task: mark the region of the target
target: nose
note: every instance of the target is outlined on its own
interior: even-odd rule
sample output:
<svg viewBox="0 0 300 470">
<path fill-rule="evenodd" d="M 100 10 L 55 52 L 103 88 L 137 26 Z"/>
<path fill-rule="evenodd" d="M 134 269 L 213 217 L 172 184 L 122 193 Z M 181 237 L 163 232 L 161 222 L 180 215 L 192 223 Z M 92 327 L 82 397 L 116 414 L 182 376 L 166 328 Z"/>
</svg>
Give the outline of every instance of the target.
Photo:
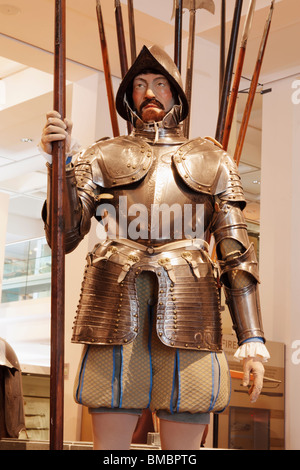
<svg viewBox="0 0 300 470">
<path fill-rule="evenodd" d="M 155 98 L 155 94 L 154 93 L 150 87 L 151 86 L 148 86 L 146 91 L 145 96 L 146 98 L 151 99 Z"/>
</svg>

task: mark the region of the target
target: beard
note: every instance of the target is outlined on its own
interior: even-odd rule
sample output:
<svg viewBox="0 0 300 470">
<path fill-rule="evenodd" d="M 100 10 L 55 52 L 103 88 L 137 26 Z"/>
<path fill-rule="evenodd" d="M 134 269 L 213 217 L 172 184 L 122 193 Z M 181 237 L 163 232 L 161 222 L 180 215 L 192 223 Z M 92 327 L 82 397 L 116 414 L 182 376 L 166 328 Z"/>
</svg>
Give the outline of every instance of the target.
<svg viewBox="0 0 300 470">
<path fill-rule="evenodd" d="M 162 120 L 166 113 L 163 105 L 158 101 L 154 99 L 152 100 L 146 100 L 141 104 L 139 113 L 141 117 L 144 122 L 154 122 L 152 121 L 158 122 Z M 154 107 L 144 108 L 149 104 L 153 104 L 156 106 Z"/>
<path fill-rule="evenodd" d="M 141 114 L 142 120 L 145 122 L 154 122 L 152 121 L 158 122 L 162 120 L 166 114 L 164 110 L 160 110 L 156 108 L 148 108 L 144 110 L 143 110 Z"/>
</svg>

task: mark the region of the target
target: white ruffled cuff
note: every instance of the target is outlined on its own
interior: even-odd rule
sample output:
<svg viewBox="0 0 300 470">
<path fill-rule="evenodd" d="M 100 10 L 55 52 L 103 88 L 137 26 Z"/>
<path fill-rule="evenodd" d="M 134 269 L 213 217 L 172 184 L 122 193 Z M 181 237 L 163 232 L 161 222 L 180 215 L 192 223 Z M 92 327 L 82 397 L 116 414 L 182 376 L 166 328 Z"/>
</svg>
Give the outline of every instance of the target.
<svg viewBox="0 0 300 470">
<path fill-rule="evenodd" d="M 260 342 L 259 342 L 250 341 L 245 343 L 239 347 L 234 355 L 234 358 L 238 361 L 239 361 L 247 357 L 254 357 L 259 356 L 263 358 L 263 362 L 266 362 L 270 357 L 270 355 L 264 343 Z"/>
<path fill-rule="evenodd" d="M 72 137 L 71 138 L 71 143 L 69 152 L 66 155 L 66 157 L 74 156 L 75 154 L 79 152 L 82 148 L 78 142 L 77 140 Z M 47 153 L 44 151 L 39 142 L 38 146 L 37 146 L 40 153 L 46 160 L 49 164 L 52 164 L 52 155 Z"/>
</svg>

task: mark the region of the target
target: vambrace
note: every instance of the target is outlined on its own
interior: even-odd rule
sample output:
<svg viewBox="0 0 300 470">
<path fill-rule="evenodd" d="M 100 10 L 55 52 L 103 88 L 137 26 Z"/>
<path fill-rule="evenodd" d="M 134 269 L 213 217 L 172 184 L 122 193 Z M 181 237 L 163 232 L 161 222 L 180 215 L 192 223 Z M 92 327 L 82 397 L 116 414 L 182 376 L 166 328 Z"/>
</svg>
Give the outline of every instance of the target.
<svg viewBox="0 0 300 470">
<path fill-rule="evenodd" d="M 250 244 L 247 231 L 247 227 L 241 209 L 236 205 L 226 204 L 217 211 L 213 224 L 212 230 L 215 238 L 217 257 L 218 255 L 220 270 L 220 280 L 224 287 L 226 302 L 228 306 L 239 345 L 249 338 L 260 338 L 264 341 L 264 336 L 261 317 L 259 294 L 259 280 L 258 265 L 253 244 Z"/>
<path fill-rule="evenodd" d="M 79 171 L 79 178 L 75 172 L 74 167 L 66 167 L 66 179 L 64 205 L 64 223 L 65 245 L 65 252 L 69 253 L 75 249 L 90 229 L 91 219 L 95 212 L 95 208 L 93 202 L 93 198 L 89 195 L 88 182 Z M 45 225 L 45 232 L 47 241 L 50 247 L 51 245 L 51 190 L 52 170 L 51 165 L 47 164 L 48 170 L 48 196 L 42 211 L 42 215 Z"/>
</svg>

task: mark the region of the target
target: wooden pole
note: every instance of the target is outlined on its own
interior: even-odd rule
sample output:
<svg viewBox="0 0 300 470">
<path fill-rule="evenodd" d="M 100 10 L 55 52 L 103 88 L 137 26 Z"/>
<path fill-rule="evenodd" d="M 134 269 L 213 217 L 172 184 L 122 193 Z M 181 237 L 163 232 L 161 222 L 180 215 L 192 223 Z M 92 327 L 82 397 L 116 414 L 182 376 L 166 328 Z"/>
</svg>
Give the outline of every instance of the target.
<svg viewBox="0 0 300 470">
<path fill-rule="evenodd" d="M 181 71 L 181 67 L 182 45 L 182 23 L 183 5 L 182 0 L 176 0 L 175 15 L 175 30 L 174 51 L 174 61 L 179 71 L 180 73 Z"/>
<path fill-rule="evenodd" d="M 195 0 L 193 0 L 191 7 L 189 21 L 189 36 L 188 43 L 187 64 L 186 77 L 185 88 L 185 92 L 189 105 L 190 110 L 188 115 L 185 120 L 183 126 L 184 130 L 184 134 L 187 139 L 189 135 L 190 121 L 191 107 L 192 85 L 193 72 L 194 54 L 195 30 L 196 13 Z"/>
<path fill-rule="evenodd" d="M 65 141 L 52 143 L 52 181 L 51 234 L 52 256 L 51 299 L 51 361 L 50 384 L 50 450 L 63 450 L 63 418 L 64 396 L 64 313 L 65 266 L 63 204 L 65 188 Z M 55 41 L 54 64 L 54 109 L 58 111 L 63 119 L 65 115 L 65 0 L 55 0 Z"/>
<path fill-rule="evenodd" d="M 132 65 L 136 58 L 136 43 L 135 28 L 134 13 L 133 0 L 129 0 L 127 1 L 128 5 L 128 17 L 129 27 L 130 43 L 131 59 L 131 63 Z"/>
<path fill-rule="evenodd" d="M 231 84 L 233 67 L 234 63 L 238 34 L 242 8 L 243 0 L 236 0 L 233 20 L 229 48 L 227 57 L 221 98 L 217 125 L 215 138 L 218 142 L 222 142 L 225 120 L 227 112 L 228 100 Z"/>
<path fill-rule="evenodd" d="M 115 14 L 117 33 L 119 53 L 122 79 L 124 77 L 128 70 L 128 65 L 126 47 L 125 36 L 123 24 L 122 12 L 121 7 L 120 0 L 115 0 Z"/>
<path fill-rule="evenodd" d="M 116 110 L 115 106 L 115 102 L 113 89 L 111 75 L 106 38 L 105 36 L 104 25 L 100 0 L 96 0 L 96 9 L 101 48 L 104 72 L 108 101 L 112 127 L 113 132 L 113 136 L 116 137 L 120 135 Z"/>
<path fill-rule="evenodd" d="M 191 112 L 191 107 L 192 87 L 193 75 L 194 53 L 195 34 L 196 12 L 197 9 L 204 9 L 214 14 L 215 10 L 215 6 L 213 0 L 184 0 L 183 3 L 183 8 L 188 8 L 190 13 L 189 22 L 189 35 L 187 57 L 187 65 L 185 87 L 185 92 L 189 106 L 189 113 L 183 124 L 184 134 L 187 138 L 189 135 L 190 122 Z"/>
<path fill-rule="evenodd" d="M 120 61 L 121 73 L 123 79 L 128 70 L 128 65 L 126 47 L 125 35 L 124 30 L 122 12 L 120 0 L 115 0 L 115 15 L 117 34 L 119 54 Z M 131 124 L 127 120 L 127 129 L 129 135 L 131 132 Z"/>
<path fill-rule="evenodd" d="M 248 96 L 238 137 L 234 157 L 234 159 L 237 165 L 239 165 L 240 160 L 244 142 L 252 109 L 253 104 L 257 88 L 260 73 L 267 42 L 269 34 L 274 7 L 274 0 L 272 0 L 268 17 L 265 26 L 262 38 L 260 45 L 257 59 L 254 71 Z"/>
<path fill-rule="evenodd" d="M 238 58 L 231 92 L 228 107 L 224 128 L 222 143 L 223 149 L 227 151 L 229 140 L 233 119 L 236 104 L 243 67 L 247 44 L 250 30 L 255 8 L 256 0 L 251 0 L 246 18 L 243 32 L 241 42 L 239 54 Z"/>
<path fill-rule="evenodd" d="M 221 0 L 221 18 L 220 39 L 220 62 L 219 83 L 219 99 L 221 103 L 221 100 L 222 92 L 224 80 L 225 66 L 225 53 L 226 31 L 226 0 Z"/>
</svg>

